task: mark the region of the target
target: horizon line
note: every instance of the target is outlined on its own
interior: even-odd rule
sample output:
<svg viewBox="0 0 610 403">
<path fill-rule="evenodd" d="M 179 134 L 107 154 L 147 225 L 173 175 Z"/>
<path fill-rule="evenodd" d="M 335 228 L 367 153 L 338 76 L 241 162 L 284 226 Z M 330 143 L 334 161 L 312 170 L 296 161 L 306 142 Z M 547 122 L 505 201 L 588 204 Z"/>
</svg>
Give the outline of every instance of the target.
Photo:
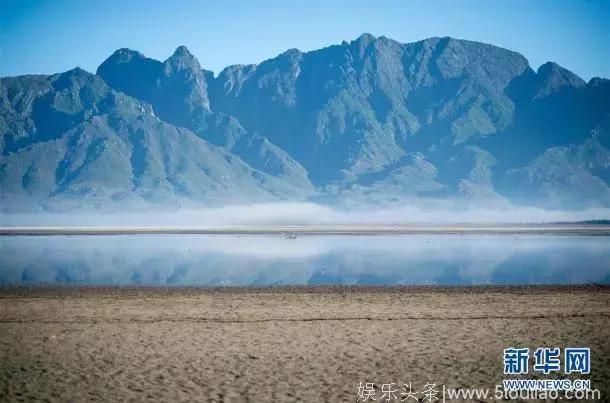
<svg viewBox="0 0 610 403">
<path fill-rule="evenodd" d="M 337 225 L 273 225 L 263 226 L 259 225 L 193 226 L 78 226 L 22 226 L 0 227 L 0 236 L 60 236 L 97 235 L 102 236 L 125 235 L 280 235 L 293 239 L 299 235 L 320 236 L 327 235 L 350 236 L 397 235 L 581 235 L 610 236 L 610 224 L 556 223 L 546 224 L 412 224 L 376 225 L 351 224 Z"/>
</svg>

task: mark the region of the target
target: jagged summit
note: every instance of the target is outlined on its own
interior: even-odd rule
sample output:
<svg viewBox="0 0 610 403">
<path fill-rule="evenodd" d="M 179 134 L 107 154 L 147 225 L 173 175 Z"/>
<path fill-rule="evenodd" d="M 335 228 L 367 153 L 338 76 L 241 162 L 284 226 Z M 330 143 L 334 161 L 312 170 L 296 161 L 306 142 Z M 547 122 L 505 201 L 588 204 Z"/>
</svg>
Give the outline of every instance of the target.
<svg viewBox="0 0 610 403">
<path fill-rule="evenodd" d="M 201 69 L 200 63 L 196 57 L 190 53 L 186 46 L 179 46 L 169 58 L 165 62 L 166 65 L 170 64 L 176 66 L 178 66 L 183 69 L 190 68 L 197 69 Z"/>
<path fill-rule="evenodd" d="M 564 68 L 553 62 L 546 62 L 538 68 L 537 73 L 547 86 L 557 89 L 562 86 L 581 87 L 585 85 L 585 81 L 572 72 Z"/>
<path fill-rule="evenodd" d="M 191 57 L 192 55 L 186 46 L 182 45 L 181 45 L 177 47 L 172 56 L 173 57 Z"/>
<path fill-rule="evenodd" d="M 76 67 L 61 73 L 54 74 L 53 76 L 55 77 L 59 77 L 68 78 L 70 77 L 78 79 L 92 79 L 97 78 L 94 74 L 80 67 Z"/>
<path fill-rule="evenodd" d="M 109 56 L 107 60 L 110 60 L 114 62 L 129 62 L 132 58 L 143 59 L 146 57 L 142 53 L 136 50 L 133 50 L 129 48 L 120 48 L 115 51 L 111 56 Z"/>
<path fill-rule="evenodd" d="M 366 46 L 377 39 L 375 36 L 369 33 L 362 33 L 359 37 L 353 40 L 352 43 L 356 43 L 362 46 Z"/>
</svg>

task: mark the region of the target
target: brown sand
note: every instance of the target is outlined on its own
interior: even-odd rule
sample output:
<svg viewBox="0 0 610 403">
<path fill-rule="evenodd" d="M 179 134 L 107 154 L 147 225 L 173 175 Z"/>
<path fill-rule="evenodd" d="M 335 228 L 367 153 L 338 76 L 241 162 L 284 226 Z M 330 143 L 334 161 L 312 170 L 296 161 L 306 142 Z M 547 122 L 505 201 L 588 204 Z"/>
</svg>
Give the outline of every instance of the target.
<svg viewBox="0 0 610 403">
<path fill-rule="evenodd" d="M 0 400 L 102 401 L 356 401 L 358 382 L 412 384 L 414 390 L 421 390 L 426 381 L 451 387 L 493 387 L 502 381 L 502 350 L 510 346 L 535 348 L 541 346 L 584 346 L 592 349 L 592 384 L 608 398 L 610 378 L 610 288 L 588 287 L 354 288 L 349 287 L 246 289 L 137 288 L 49 288 L 0 290 Z"/>
</svg>

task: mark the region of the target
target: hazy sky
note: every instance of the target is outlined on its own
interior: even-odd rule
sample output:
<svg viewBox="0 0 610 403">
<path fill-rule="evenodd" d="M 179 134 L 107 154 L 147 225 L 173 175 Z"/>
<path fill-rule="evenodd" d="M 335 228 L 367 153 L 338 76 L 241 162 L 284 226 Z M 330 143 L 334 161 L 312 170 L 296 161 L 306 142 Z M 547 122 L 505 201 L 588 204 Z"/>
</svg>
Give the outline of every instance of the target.
<svg viewBox="0 0 610 403">
<path fill-rule="evenodd" d="M 0 75 L 7 76 L 31 73 L 51 73 L 64 71 L 78 66 L 93 72 L 102 61 L 118 48 L 125 47 L 136 49 L 151 57 L 162 60 L 168 57 L 178 45 L 186 45 L 206 69 L 217 71 L 230 64 L 259 62 L 294 47 L 306 51 L 353 39 L 366 31 L 378 36 L 384 35 L 402 42 L 410 42 L 433 36 L 449 36 L 486 42 L 518 51 L 526 56 L 534 68 L 549 60 L 555 61 L 586 79 L 596 76 L 610 77 L 610 0 L 520 0 L 500 1 L 482 0 L 450 1 L 410 0 L 384 1 L 279 0 L 275 1 L 165 1 L 11 0 L 1 0 L 0 5 Z"/>
</svg>

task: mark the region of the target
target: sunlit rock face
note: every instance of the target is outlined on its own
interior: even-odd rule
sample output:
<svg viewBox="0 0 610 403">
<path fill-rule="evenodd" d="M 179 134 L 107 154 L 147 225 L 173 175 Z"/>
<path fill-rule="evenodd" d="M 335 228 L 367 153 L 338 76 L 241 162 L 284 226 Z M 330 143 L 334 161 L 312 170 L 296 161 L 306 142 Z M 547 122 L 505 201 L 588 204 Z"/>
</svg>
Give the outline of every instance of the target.
<svg viewBox="0 0 610 403">
<path fill-rule="evenodd" d="M 165 62 L 151 59 L 132 49 L 118 49 L 93 74 L 78 69 L 50 76 L 9 77 L 0 79 L 0 185 L 4 209 L 61 208 L 68 206 L 104 207 L 143 202 L 175 204 L 187 200 L 210 205 L 273 200 L 305 200 L 372 205 L 403 205 L 414 200 L 450 200 L 483 206 L 504 206 L 516 203 L 556 208 L 610 207 L 610 80 L 595 78 L 588 83 L 551 61 L 534 71 L 521 54 L 491 45 L 450 38 L 434 38 L 407 44 L 365 33 L 356 40 L 305 53 L 292 49 L 256 65 L 227 67 L 216 75 L 203 69 L 197 58 L 181 45 Z"/>
</svg>

